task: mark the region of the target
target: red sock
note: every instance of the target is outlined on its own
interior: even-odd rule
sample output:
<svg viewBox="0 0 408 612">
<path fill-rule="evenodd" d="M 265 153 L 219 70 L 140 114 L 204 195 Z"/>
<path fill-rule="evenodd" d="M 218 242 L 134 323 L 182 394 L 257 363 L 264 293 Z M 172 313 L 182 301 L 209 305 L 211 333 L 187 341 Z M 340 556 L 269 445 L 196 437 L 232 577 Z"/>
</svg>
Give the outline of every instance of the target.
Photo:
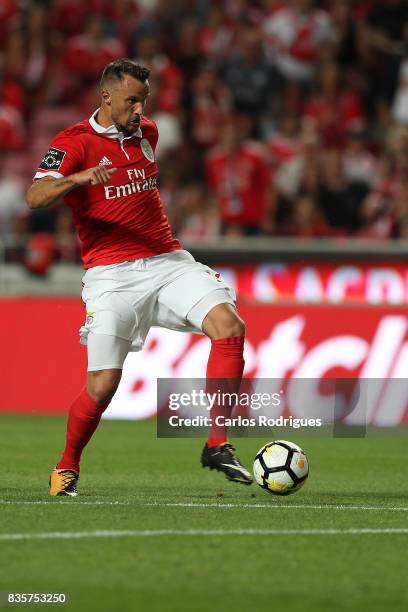
<svg viewBox="0 0 408 612">
<path fill-rule="evenodd" d="M 109 402 L 99 406 L 90 396 L 85 388 L 84 388 L 79 397 L 75 400 L 70 408 L 67 425 L 66 446 L 60 461 L 56 467 L 59 469 L 71 469 L 79 471 L 79 466 L 81 454 L 84 448 L 91 438 L 99 423 L 103 412 L 107 407 Z"/>
<path fill-rule="evenodd" d="M 218 391 L 232 393 L 237 393 L 239 389 L 244 367 L 243 351 L 244 349 L 244 336 L 236 336 L 212 340 L 212 344 L 207 367 L 207 391 L 214 394 Z M 210 414 L 213 423 L 210 428 L 209 436 L 207 444 L 210 448 L 227 442 L 227 427 L 215 424 L 215 416 L 222 415 L 229 417 L 234 406 L 232 405 L 225 405 L 221 406 L 214 404 Z M 218 379 L 213 381 L 210 379 Z"/>
</svg>

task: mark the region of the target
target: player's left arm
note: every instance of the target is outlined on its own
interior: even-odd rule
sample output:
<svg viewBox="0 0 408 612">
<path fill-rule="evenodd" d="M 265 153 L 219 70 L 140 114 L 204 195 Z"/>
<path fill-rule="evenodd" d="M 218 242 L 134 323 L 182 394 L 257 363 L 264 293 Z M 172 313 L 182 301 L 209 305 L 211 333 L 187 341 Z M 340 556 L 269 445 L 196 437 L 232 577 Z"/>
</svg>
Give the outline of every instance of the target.
<svg viewBox="0 0 408 612">
<path fill-rule="evenodd" d="M 157 144 L 159 138 L 159 134 L 157 125 L 153 120 L 149 119 L 149 123 L 150 123 L 149 129 L 147 133 L 148 139 L 152 148 L 154 153 L 155 153 Z"/>
</svg>

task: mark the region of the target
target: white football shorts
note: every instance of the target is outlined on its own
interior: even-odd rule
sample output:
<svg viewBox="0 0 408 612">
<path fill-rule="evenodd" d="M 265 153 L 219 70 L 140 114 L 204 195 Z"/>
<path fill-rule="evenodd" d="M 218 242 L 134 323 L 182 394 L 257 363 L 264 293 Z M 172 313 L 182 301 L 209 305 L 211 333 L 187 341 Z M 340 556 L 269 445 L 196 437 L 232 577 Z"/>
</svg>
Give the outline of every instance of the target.
<svg viewBox="0 0 408 612">
<path fill-rule="evenodd" d="M 82 298 L 86 306 L 86 316 L 85 323 L 80 329 L 80 343 L 88 346 L 88 371 L 116 368 L 121 369 L 128 351 L 141 351 L 150 327 L 155 326 L 184 332 L 202 333 L 202 323 L 205 317 L 214 306 L 224 303 L 235 305 L 236 296 L 234 290 L 226 284 L 220 275 L 207 266 L 195 261 L 194 257 L 184 249 L 177 251 L 121 263 L 94 267 L 87 270 L 83 278 Z"/>
</svg>

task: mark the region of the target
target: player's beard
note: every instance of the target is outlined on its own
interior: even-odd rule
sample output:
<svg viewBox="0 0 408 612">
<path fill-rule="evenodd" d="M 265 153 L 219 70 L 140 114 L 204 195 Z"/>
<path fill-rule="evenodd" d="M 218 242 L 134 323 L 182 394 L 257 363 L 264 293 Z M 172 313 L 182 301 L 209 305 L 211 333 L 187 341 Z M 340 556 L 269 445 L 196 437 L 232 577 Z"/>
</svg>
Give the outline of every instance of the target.
<svg viewBox="0 0 408 612">
<path fill-rule="evenodd" d="M 128 137 L 133 135 L 136 133 L 140 126 L 140 120 L 136 123 L 130 122 L 125 125 L 115 122 L 115 125 L 118 131 L 123 133 L 125 137 Z"/>
</svg>

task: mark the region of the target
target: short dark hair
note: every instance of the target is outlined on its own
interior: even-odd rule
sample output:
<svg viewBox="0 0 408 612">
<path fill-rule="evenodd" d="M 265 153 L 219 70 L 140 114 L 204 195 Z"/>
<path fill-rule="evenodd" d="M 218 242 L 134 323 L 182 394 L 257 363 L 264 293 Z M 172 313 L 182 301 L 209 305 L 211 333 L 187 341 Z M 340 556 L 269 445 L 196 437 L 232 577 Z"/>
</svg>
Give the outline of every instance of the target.
<svg viewBox="0 0 408 612">
<path fill-rule="evenodd" d="M 149 78 L 150 70 L 127 58 L 121 58 L 106 65 L 103 71 L 101 79 L 101 88 L 105 83 L 107 81 L 122 80 L 124 75 L 128 75 L 143 83 Z"/>
</svg>

